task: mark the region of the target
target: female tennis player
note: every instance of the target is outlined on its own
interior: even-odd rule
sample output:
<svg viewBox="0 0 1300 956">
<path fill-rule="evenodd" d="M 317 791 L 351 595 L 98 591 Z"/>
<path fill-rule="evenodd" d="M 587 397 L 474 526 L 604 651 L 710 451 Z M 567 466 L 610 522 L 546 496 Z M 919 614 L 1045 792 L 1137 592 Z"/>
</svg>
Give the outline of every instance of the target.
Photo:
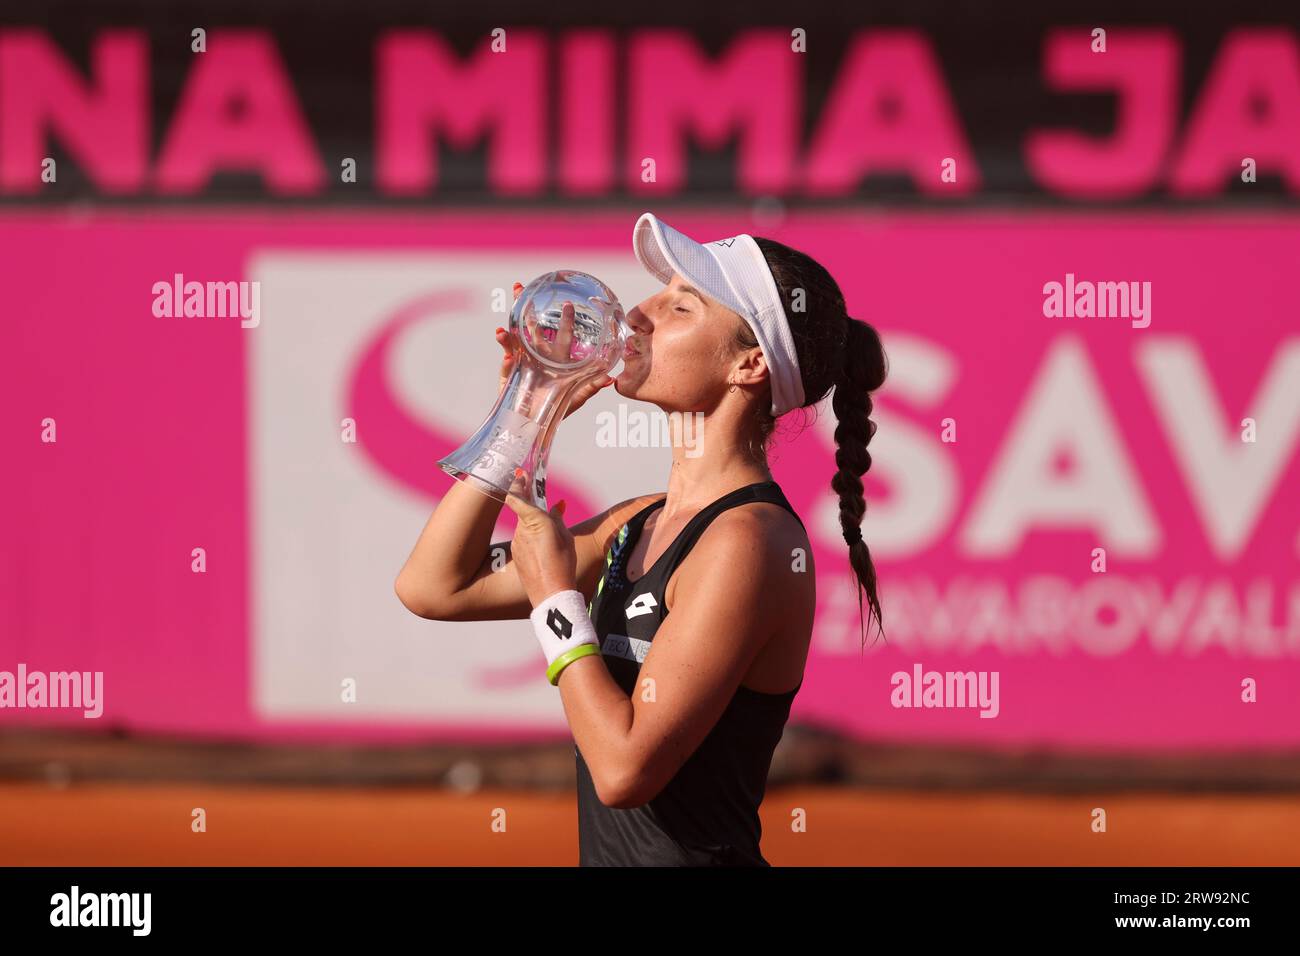
<svg viewBox="0 0 1300 956">
<path fill-rule="evenodd" d="M 882 626 L 873 564 L 859 527 L 865 510 L 861 477 L 870 466 L 872 395 L 886 376 L 886 360 L 875 329 L 848 316 L 842 292 L 828 271 L 807 255 L 773 240 L 742 234 L 702 245 L 646 212 L 634 228 L 634 253 L 665 286 L 626 314 L 632 331 L 619 377 L 600 376 L 576 394 L 569 413 L 613 381 L 622 397 L 653 403 L 667 413 L 704 414 L 698 456 L 675 444 L 666 492 L 632 498 L 567 528 L 562 500 L 546 512 L 510 495 L 507 504 L 519 518 L 509 546 L 488 542 L 502 505 L 463 483 L 453 483 L 428 521 L 395 584 L 398 596 L 413 613 L 439 621 L 531 618 L 576 744 L 580 865 L 761 866 L 759 809 L 772 756 L 803 678 L 817 602 L 812 549 L 802 522 L 767 469 L 766 446 L 779 415 L 820 402 L 834 386 L 836 472 L 831 480 L 861 604 L 865 590 L 872 620 Z M 505 546 L 509 561 L 494 572 L 490 552 Z M 503 383 L 513 360 L 501 329 Z"/>
</svg>

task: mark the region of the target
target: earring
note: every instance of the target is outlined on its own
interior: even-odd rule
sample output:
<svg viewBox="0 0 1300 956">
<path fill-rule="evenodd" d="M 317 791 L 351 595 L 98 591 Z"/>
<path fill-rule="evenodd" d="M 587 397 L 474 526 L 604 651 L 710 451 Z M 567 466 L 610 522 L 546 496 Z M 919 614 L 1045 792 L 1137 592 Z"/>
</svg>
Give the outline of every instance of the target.
<svg viewBox="0 0 1300 956">
<path fill-rule="evenodd" d="M 729 389 L 729 393 L 734 393 L 737 387 L 737 383 L 733 379 L 731 382 L 731 386 Z"/>
</svg>

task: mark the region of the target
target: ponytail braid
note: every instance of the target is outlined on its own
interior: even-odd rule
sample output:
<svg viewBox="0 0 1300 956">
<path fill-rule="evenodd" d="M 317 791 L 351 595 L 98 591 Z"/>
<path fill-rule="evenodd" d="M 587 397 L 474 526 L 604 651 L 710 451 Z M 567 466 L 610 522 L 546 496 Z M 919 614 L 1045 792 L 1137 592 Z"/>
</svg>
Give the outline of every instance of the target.
<svg viewBox="0 0 1300 956">
<path fill-rule="evenodd" d="M 860 617 L 862 613 L 862 595 L 865 590 L 871 617 L 883 637 L 882 615 L 877 590 L 877 578 L 867 543 L 862 538 L 861 525 L 866 508 L 862 476 L 869 470 L 872 461 L 868 446 L 878 426 L 870 417 L 873 407 L 872 392 L 881 386 L 887 373 L 885 357 L 877 332 L 872 326 L 845 315 L 846 341 L 841 376 L 834 390 L 832 404 L 838 423 L 834 431 L 836 472 L 830 484 L 839 498 L 839 515 L 842 532 L 849 549 L 849 560 L 856 578 Z"/>
</svg>

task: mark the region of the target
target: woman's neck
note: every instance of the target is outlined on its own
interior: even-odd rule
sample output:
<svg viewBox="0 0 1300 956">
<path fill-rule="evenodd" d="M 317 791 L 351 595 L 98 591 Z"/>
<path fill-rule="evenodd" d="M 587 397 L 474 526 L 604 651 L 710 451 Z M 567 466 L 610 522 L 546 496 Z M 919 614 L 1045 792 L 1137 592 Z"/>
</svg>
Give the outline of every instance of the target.
<svg viewBox="0 0 1300 956">
<path fill-rule="evenodd" d="M 696 435 L 688 435 L 682 440 L 674 439 L 664 512 L 666 517 L 681 513 L 697 511 L 734 489 L 758 482 L 773 480 L 765 461 L 756 461 L 751 453 L 749 443 L 732 431 L 726 432 L 720 428 L 710 429 L 707 417 Z"/>
</svg>

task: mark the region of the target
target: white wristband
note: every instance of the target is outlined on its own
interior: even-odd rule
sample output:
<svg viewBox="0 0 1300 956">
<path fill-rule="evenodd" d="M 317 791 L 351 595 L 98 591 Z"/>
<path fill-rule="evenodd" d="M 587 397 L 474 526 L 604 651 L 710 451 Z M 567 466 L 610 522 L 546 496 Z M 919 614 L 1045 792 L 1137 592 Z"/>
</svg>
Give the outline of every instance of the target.
<svg viewBox="0 0 1300 956">
<path fill-rule="evenodd" d="M 555 685 L 562 669 L 578 657 L 593 653 L 599 653 L 600 643 L 587 610 L 587 602 L 581 592 L 573 588 L 553 594 L 540 603 L 529 615 L 547 661 L 547 677 Z M 577 650 L 588 646 L 591 650 Z"/>
</svg>

